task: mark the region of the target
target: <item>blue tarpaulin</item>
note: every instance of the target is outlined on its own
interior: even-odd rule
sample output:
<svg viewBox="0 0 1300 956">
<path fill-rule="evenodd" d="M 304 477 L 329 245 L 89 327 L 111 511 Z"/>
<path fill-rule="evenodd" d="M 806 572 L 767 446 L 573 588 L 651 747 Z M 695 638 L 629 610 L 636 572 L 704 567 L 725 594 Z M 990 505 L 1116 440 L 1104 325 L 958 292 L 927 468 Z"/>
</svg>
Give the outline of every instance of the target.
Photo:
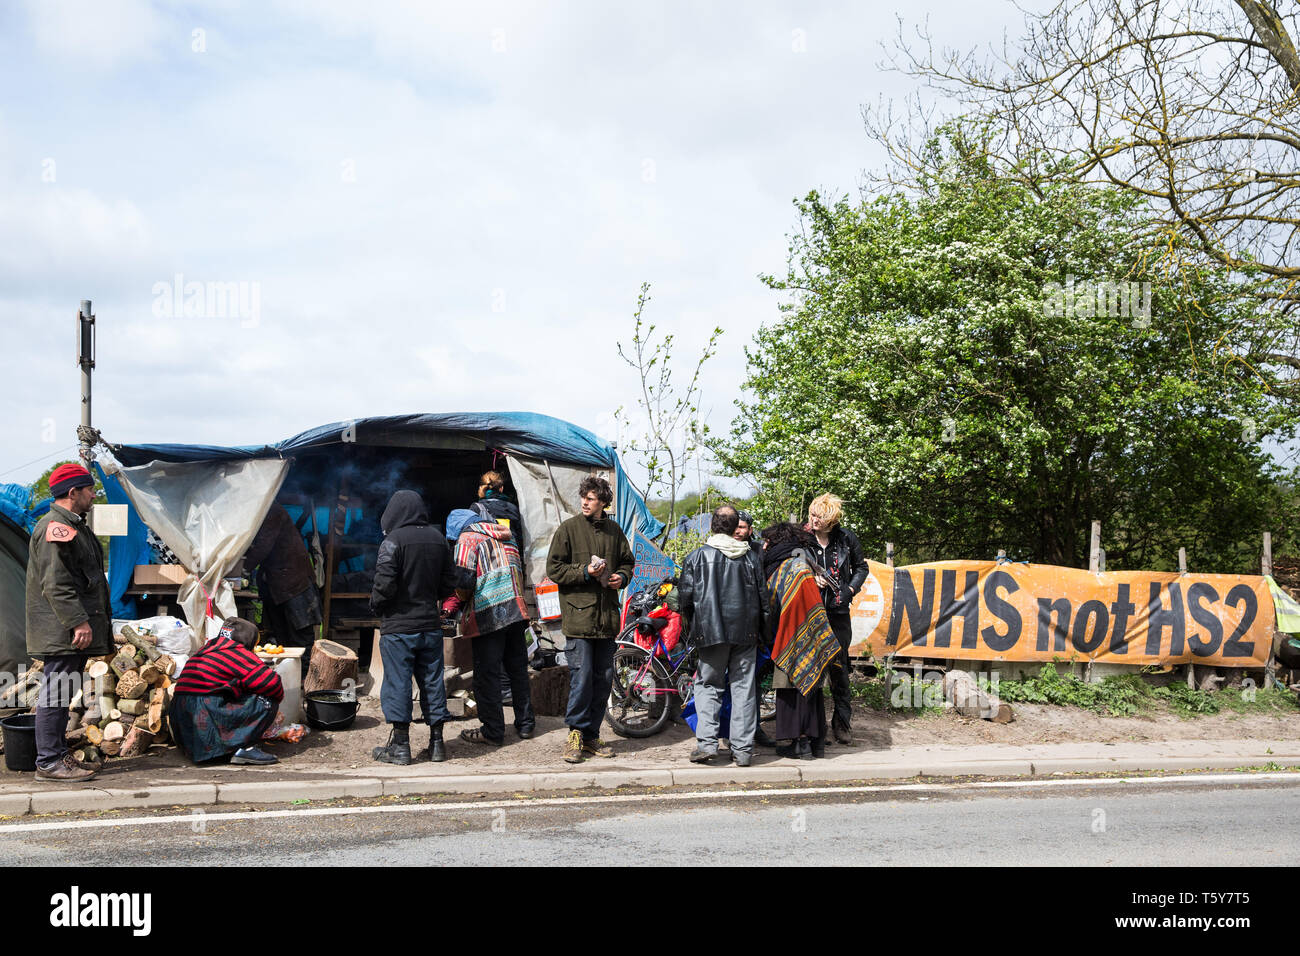
<svg viewBox="0 0 1300 956">
<path fill-rule="evenodd" d="M 588 430 L 556 418 L 532 412 L 492 412 L 484 413 L 430 413 L 362 418 L 319 426 L 273 444 L 228 447 L 205 445 L 165 444 L 111 445 L 114 457 L 126 468 L 155 461 L 182 462 L 291 457 L 299 453 L 352 444 L 395 448 L 444 448 L 448 439 L 489 450 L 560 463 L 613 470 L 617 505 L 615 519 L 630 539 L 635 531 L 652 539 L 660 536 L 664 524 L 654 517 L 627 476 L 615 448 Z M 135 564 L 151 561 L 142 537 L 113 538 L 110 546 L 111 586 L 116 614 Z M 126 500 L 116 480 L 101 475 L 111 503 Z M 131 527 L 144 526 L 132 508 Z"/>
</svg>

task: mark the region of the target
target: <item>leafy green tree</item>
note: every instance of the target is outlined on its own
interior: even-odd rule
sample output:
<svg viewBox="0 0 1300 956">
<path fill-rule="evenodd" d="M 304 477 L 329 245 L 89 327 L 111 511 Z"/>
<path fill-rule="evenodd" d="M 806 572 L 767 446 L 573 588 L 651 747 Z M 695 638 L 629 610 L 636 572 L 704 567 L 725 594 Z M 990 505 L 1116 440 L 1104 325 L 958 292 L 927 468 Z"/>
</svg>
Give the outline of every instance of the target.
<svg viewBox="0 0 1300 956">
<path fill-rule="evenodd" d="M 858 530 L 869 551 L 894 540 L 904 560 L 991 556 L 1002 547 L 1014 558 L 1085 567 L 1089 522 L 1101 518 L 1109 567 L 1166 567 L 1183 544 L 1197 569 L 1248 568 L 1257 553 L 1259 534 L 1284 504 L 1264 440 L 1295 435 L 1296 418 L 1238 357 L 1259 328 L 1258 302 L 1248 294 L 1251 276 L 1182 272 L 1170 283 L 1146 263 L 1160 259 L 1139 237 L 1142 211 L 1130 195 L 1051 178 L 995 174 L 979 135 L 957 125 L 930 144 L 936 160 L 912 193 L 892 192 L 858 202 L 825 200 L 814 192 L 797 204 L 801 226 L 791 239 L 787 275 L 765 281 L 789 295 L 780 320 L 761 329 L 748 353 L 749 375 L 729 440 L 717 452 L 730 472 L 759 477 L 762 513 L 801 512 L 811 496 L 829 489 L 846 499 L 846 523 Z"/>
</svg>

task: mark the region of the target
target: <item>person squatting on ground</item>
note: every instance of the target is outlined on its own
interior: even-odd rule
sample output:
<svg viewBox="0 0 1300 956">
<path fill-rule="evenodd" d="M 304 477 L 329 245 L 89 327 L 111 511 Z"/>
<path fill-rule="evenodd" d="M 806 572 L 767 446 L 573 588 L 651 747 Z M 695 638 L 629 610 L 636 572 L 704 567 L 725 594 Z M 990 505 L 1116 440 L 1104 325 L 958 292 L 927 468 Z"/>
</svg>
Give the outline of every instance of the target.
<svg viewBox="0 0 1300 956">
<path fill-rule="evenodd" d="M 265 765 L 278 763 L 277 758 L 258 747 L 266 731 L 273 725 L 284 693 L 281 678 L 253 652 L 259 633 L 255 623 L 238 617 L 227 619 L 215 636 L 188 660 L 177 680 L 169 716 L 174 738 L 197 764 L 232 753 L 231 764 Z"/>
<path fill-rule="evenodd" d="M 36 720 L 37 780 L 82 781 L 92 778 L 102 765 L 80 763 L 70 753 L 65 740 L 69 707 L 80 684 L 81 674 L 89 657 L 113 652 L 109 593 L 100 545 L 84 518 L 95 496 L 93 478 L 83 465 L 68 463 L 55 468 L 48 479 L 53 502 L 48 513 L 37 521 L 30 538 L 26 580 L 26 641 L 28 656 L 43 661 L 35 714 Z"/>
<path fill-rule="evenodd" d="M 566 642 L 564 651 L 570 670 L 570 692 L 565 721 L 569 730 L 563 755 L 566 762 L 579 763 L 588 756 L 613 757 L 614 751 L 598 736 L 612 686 L 613 658 L 620 621 L 619 592 L 630 580 L 635 560 L 625 535 L 605 509 L 614 499 L 607 480 L 595 476 L 584 479 L 579 488 L 581 514 L 563 521 L 553 536 L 547 560 L 547 575 L 558 587 L 562 618 L 561 623 Z"/>
<path fill-rule="evenodd" d="M 734 506 L 724 505 L 713 511 L 710 538 L 684 559 L 678 585 L 678 606 L 684 618 L 689 621 L 689 635 L 700 656 L 694 694 L 697 716 L 697 744 L 689 760 L 708 764 L 717 754 L 722 695 L 729 686 L 731 692 L 730 741 L 732 759 L 739 766 L 750 765 L 757 722 L 757 701 L 753 687 L 758 645 L 766 640 L 767 588 L 759 558 L 746 542 L 734 538 L 739 516 Z"/>
<path fill-rule="evenodd" d="M 461 621 L 461 636 L 472 639 L 474 697 L 482 727 L 464 730 L 459 736 L 467 742 L 498 747 L 504 743 L 503 679 L 508 681 L 516 731 L 521 740 L 533 737 L 536 723 L 531 706 L 526 633 L 529 621 L 524 589 L 524 569 L 511 529 L 491 519 L 486 519 L 469 510 L 455 510 L 447 517 L 447 537 L 455 544 L 454 557 L 456 564 L 474 576 L 474 589 L 457 592 L 464 605 Z"/>
<path fill-rule="evenodd" d="M 851 723 L 852 710 L 849 677 L 850 669 L 848 649 L 852 638 L 851 610 L 852 600 L 868 577 L 869 569 L 856 534 L 841 525 L 842 499 L 827 492 L 810 503 L 808 529 L 815 537 L 811 550 L 812 556 L 830 575 L 829 579 L 818 577 L 817 584 L 821 590 L 827 618 L 841 649 L 837 666 L 829 674 L 834 706 L 832 729 L 835 740 L 842 744 L 852 744 Z"/>
<path fill-rule="evenodd" d="M 822 597 L 813 575 L 800 553 L 814 545 L 813 535 L 793 523 L 781 523 L 764 530 L 763 564 L 770 597 L 770 613 L 773 619 L 771 656 L 773 661 L 773 685 L 776 695 L 775 736 L 788 742 L 777 746 L 778 756 L 806 759 L 825 756 L 826 724 L 823 676 L 828 668 L 835 670 L 841 650 L 825 613 Z"/>
<path fill-rule="evenodd" d="M 431 732 L 427 758 L 438 763 L 447 759 L 441 726 L 449 719 L 443 675 L 443 636 L 440 613 L 441 599 L 451 596 L 457 587 L 473 587 L 473 578 L 456 566 L 444 535 L 428 522 L 426 505 L 416 491 L 400 490 L 393 495 L 379 520 L 385 538 L 379 549 L 370 604 L 373 612 L 381 617 L 380 653 L 383 665 L 381 707 L 391 730 L 387 745 L 373 749 L 372 756 L 376 761 L 404 765 L 412 763 L 408 730 L 413 716 L 411 686 L 413 677 L 418 685 L 423 717 Z"/>
<path fill-rule="evenodd" d="M 302 677 L 306 676 L 318 625 L 322 624 L 322 614 L 312 566 L 304 540 L 283 505 L 277 502 L 272 504 L 244 557 L 245 572 L 260 569 L 257 576 L 259 593 L 263 598 L 264 619 L 279 644 L 288 647 L 302 647 L 306 649 L 301 659 Z"/>
</svg>

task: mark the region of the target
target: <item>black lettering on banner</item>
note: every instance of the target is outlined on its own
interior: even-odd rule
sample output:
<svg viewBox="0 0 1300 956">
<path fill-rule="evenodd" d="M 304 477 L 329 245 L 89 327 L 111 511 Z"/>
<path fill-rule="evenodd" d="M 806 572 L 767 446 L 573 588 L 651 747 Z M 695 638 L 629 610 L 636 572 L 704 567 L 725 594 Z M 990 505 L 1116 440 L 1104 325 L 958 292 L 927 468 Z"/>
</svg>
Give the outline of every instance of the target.
<svg viewBox="0 0 1300 956">
<path fill-rule="evenodd" d="M 940 578 L 940 598 L 937 621 L 934 630 L 934 647 L 950 647 L 953 617 L 961 617 L 963 621 L 961 647 L 971 649 L 976 648 L 979 616 L 978 583 L 978 571 L 966 571 L 964 591 L 960 601 L 955 600 L 956 569 L 943 569 Z"/>
<path fill-rule="evenodd" d="M 1019 590 L 1019 585 L 1009 573 L 999 570 L 994 570 L 987 575 L 984 586 L 984 603 L 989 613 L 1006 624 L 1008 629 L 1000 636 L 992 623 L 981 630 L 981 635 L 986 646 L 995 651 L 1008 651 L 1017 644 L 1020 638 L 1023 624 L 1019 611 L 997 593 L 999 588 L 1004 589 L 1009 596 Z"/>
<path fill-rule="evenodd" d="M 1089 600 L 1080 606 L 1074 621 L 1072 632 L 1072 643 L 1075 649 L 1082 653 L 1090 653 L 1100 647 L 1106 638 L 1109 622 L 1109 615 L 1103 602 L 1096 600 Z M 1086 637 L 1089 620 L 1093 617 L 1097 618 L 1090 638 Z"/>
<path fill-rule="evenodd" d="M 912 643 L 919 646 L 926 645 L 933 612 L 935 571 L 931 569 L 924 569 L 922 586 L 923 596 L 918 599 L 910 573 L 900 568 L 895 570 L 891 607 L 890 626 L 886 644 L 897 645 L 904 616 L 908 618 Z"/>
<path fill-rule="evenodd" d="M 1128 621 L 1136 612 L 1136 606 L 1130 601 L 1130 584 L 1121 582 L 1117 587 L 1117 594 L 1116 601 L 1109 607 L 1114 619 L 1109 649 L 1111 654 L 1126 654 L 1128 649 L 1127 636 Z"/>
<path fill-rule="evenodd" d="M 1052 640 L 1051 651 L 1064 652 L 1066 648 L 1066 642 L 1072 611 L 1071 602 L 1063 597 L 1053 601 L 1048 598 L 1039 598 L 1037 602 L 1038 610 L 1038 625 L 1036 647 L 1039 652 L 1048 650 L 1049 632 Z M 1056 616 L 1056 626 L 1052 626 L 1052 615 Z"/>
<path fill-rule="evenodd" d="M 1235 607 L 1239 604 L 1244 604 L 1244 613 L 1242 619 L 1223 648 L 1223 657 L 1253 657 L 1255 646 L 1254 642 L 1244 643 L 1240 641 L 1252 625 L 1258 612 L 1258 602 L 1253 588 L 1243 583 L 1235 586 L 1229 591 L 1224 601 L 1225 606 Z"/>
<path fill-rule="evenodd" d="M 1215 588 L 1207 582 L 1194 582 L 1187 588 L 1187 599 L 1189 611 L 1194 621 L 1205 628 L 1208 639 L 1203 639 L 1199 633 L 1188 632 L 1188 646 L 1194 655 L 1205 657 L 1211 656 L 1218 650 L 1223 638 L 1222 624 L 1215 612 L 1202 604 L 1203 599 L 1212 604 L 1218 602 L 1219 596 Z"/>
<path fill-rule="evenodd" d="M 1162 636 L 1166 627 L 1170 632 L 1169 656 L 1180 656 L 1183 652 L 1185 625 L 1185 617 L 1180 585 L 1175 582 L 1169 583 L 1170 607 L 1166 609 L 1161 600 L 1162 585 L 1158 582 L 1151 582 L 1149 590 L 1148 623 L 1148 633 L 1146 645 L 1147 656 L 1161 657 Z"/>
</svg>

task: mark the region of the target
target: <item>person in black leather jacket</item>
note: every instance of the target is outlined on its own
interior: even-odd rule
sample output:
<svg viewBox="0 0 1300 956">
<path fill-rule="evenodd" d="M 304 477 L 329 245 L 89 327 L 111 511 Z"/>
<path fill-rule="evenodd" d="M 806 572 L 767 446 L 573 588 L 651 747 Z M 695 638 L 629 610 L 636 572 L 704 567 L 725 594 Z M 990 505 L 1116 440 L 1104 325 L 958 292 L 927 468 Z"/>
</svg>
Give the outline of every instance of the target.
<svg viewBox="0 0 1300 956">
<path fill-rule="evenodd" d="M 729 687 L 731 692 L 730 740 L 732 757 L 739 767 L 750 765 L 757 722 L 757 708 L 753 688 L 758 643 L 767 641 L 767 587 L 760 560 L 747 543 L 734 538 L 738 520 L 736 508 L 725 504 L 712 513 L 711 535 L 704 545 L 686 556 L 678 584 L 678 604 L 683 617 L 689 621 L 690 638 L 698 649 L 699 663 L 694 695 L 697 715 L 697 747 L 690 757 L 693 762 L 708 763 L 717 755 L 722 693 Z"/>
<path fill-rule="evenodd" d="M 841 647 L 839 666 L 830 668 L 830 681 L 834 705 L 832 732 L 836 741 L 842 744 L 852 743 L 848 648 L 852 637 L 850 609 L 854 597 L 868 576 L 868 566 L 856 534 L 841 525 L 842 499 L 832 494 L 823 494 L 812 502 L 809 509 L 809 529 L 817 539 L 811 555 L 830 574 L 830 579 L 819 576 L 817 582 L 821 590 L 829 622 Z"/>
</svg>

